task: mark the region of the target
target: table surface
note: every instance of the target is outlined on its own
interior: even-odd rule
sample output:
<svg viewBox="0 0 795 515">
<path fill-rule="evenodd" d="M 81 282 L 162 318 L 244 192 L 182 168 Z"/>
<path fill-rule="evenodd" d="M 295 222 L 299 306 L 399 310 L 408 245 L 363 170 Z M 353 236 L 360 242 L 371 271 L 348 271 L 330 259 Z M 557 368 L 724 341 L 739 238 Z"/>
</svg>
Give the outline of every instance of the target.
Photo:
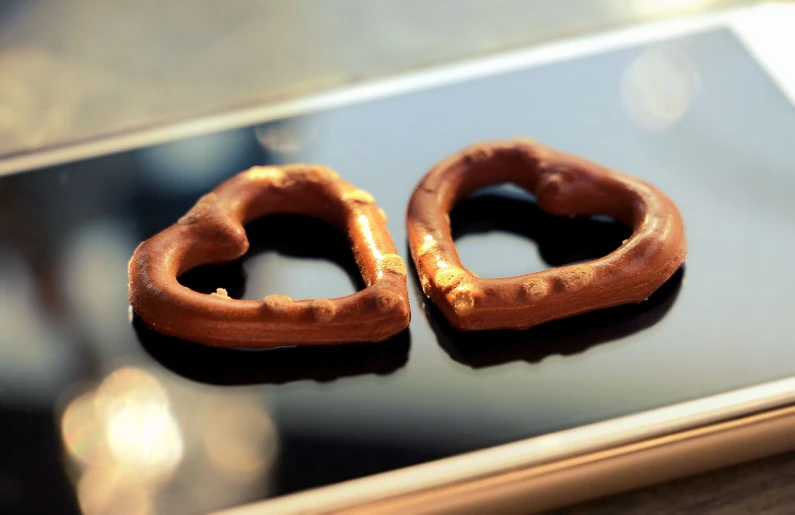
<svg viewBox="0 0 795 515">
<path fill-rule="evenodd" d="M 688 515 L 725 515 L 746 514 L 789 515 L 795 512 L 795 453 L 790 453 L 715 471 L 597 500 L 555 511 L 555 515 L 609 515 L 621 513 Z"/>
</svg>

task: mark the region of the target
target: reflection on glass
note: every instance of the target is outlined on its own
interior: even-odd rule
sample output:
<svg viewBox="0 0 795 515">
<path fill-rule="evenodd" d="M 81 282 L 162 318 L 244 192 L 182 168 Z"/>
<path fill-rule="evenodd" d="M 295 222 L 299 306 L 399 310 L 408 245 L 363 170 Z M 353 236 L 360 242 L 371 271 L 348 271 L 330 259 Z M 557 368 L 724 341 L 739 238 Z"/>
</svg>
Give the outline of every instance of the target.
<svg viewBox="0 0 795 515">
<path fill-rule="evenodd" d="M 663 49 L 651 49 L 640 54 L 625 72 L 622 81 L 622 99 L 629 116 L 640 126 L 648 130 L 657 131 L 669 128 L 682 118 L 690 108 L 693 98 L 699 87 L 699 73 L 693 62 L 684 53 Z"/>
<path fill-rule="evenodd" d="M 164 391 L 153 377 L 140 370 L 132 368 L 123 368 L 113 373 L 105 380 L 96 393 L 95 407 L 104 423 L 110 453 L 114 461 L 125 466 L 136 469 L 143 474 L 158 475 L 171 471 L 181 460 L 183 448 L 180 432 L 169 410 L 168 401 Z"/>
<path fill-rule="evenodd" d="M 131 471 L 113 464 L 98 464 L 90 467 L 79 480 L 77 492 L 81 510 L 87 515 L 100 514 L 129 515 L 149 515 L 155 513 L 151 490 L 141 484 Z"/>
<path fill-rule="evenodd" d="M 307 135 L 303 133 L 306 128 L 295 123 L 277 122 L 256 126 L 254 130 L 257 139 L 265 150 L 279 154 L 291 154 L 300 151 L 304 145 L 305 139 Z"/>
<path fill-rule="evenodd" d="M 167 193 L 190 192 L 209 188 L 226 175 L 239 171 L 236 167 L 239 157 L 245 155 L 250 144 L 245 134 L 239 131 L 228 131 L 215 134 L 182 140 L 170 144 L 146 148 L 140 152 L 141 171 L 145 173 L 151 185 Z"/>
<path fill-rule="evenodd" d="M 205 429 L 203 435 L 203 442 L 206 453 L 217 467 L 229 473 L 233 476 L 246 477 L 261 471 L 272 462 L 276 451 L 275 441 L 276 433 L 273 423 L 264 410 L 251 399 L 245 398 L 230 397 L 210 399 L 204 404 L 202 413 Z"/>
<path fill-rule="evenodd" d="M 261 399 L 193 388 L 140 368 L 126 366 L 114 370 L 95 387 L 73 398 L 66 407 L 61 418 L 61 432 L 65 450 L 75 466 L 75 479 L 80 507 L 87 514 L 130 514 L 206 512 L 236 504 L 243 498 L 256 498 L 269 488 L 268 478 L 278 450 L 277 430 Z M 179 421 L 173 408 L 179 406 Z"/>
<path fill-rule="evenodd" d="M 64 444 L 69 455 L 82 464 L 89 464 L 97 458 L 102 441 L 98 431 L 99 427 L 96 418 L 94 408 L 94 396 L 91 392 L 78 397 L 71 402 L 63 414 L 61 428 Z"/>
<path fill-rule="evenodd" d="M 71 457 L 78 463 L 82 473 L 78 483 L 78 497 L 81 508 L 86 514 L 103 513 L 147 514 L 152 512 L 152 498 L 161 483 L 169 477 L 180 463 L 183 453 L 183 442 L 180 430 L 170 410 L 166 392 L 157 379 L 146 371 L 125 366 L 108 375 L 96 389 L 79 396 L 69 404 L 63 414 L 61 428 L 65 448 Z"/>
<path fill-rule="evenodd" d="M 60 282 L 64 288 L 70 310 L 79 321 L 82 332 L 94 350 L 103 354 L 117 354 L 126 342 L 118 337 L 118 328 L 124 324 L 125 314 L 118 306 L 127 301 L 127 281 L 115 281 L 106 279 L 125 274 L 128 262 L 136 243 L 129 233 L 128 229 L 110 220 L 99 220 L 81 226 L 70 235 L 63 252 Z"/>
</svg>

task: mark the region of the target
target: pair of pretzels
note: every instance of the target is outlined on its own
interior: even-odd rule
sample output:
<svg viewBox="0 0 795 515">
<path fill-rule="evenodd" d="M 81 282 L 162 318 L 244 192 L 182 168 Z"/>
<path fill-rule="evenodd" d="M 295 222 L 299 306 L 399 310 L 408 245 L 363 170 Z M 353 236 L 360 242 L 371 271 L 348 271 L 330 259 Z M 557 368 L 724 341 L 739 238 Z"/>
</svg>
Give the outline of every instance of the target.
<svg viewBox="0 0 795 515">
<path fill-rule="evenodd" d="M 450 323 L 459 330 L 519 329 L 597 309 L 643 301 L 672 275 L 685 260 L 686 246 L 683 223 L 676 206 L 665 194 L 647 183 L 527 140 L 479 144 L 467 148 L 436 165 L 417 186 L 409 202 L 407 220 L 409 246 L 425 294 L 437 304 Z M 265 348 L 292 345 L 382 341 L 404 330 L 410 321 L 406 266 L 387 231 L 385 216 L 370 194 L 347 183 L 330 169 L 315 165 L 254 167 L 231 178 L 206 195 L 178 222 L 139 245 L 129 264 L 129 294 L 132 307 L 149 327 L 164 334 L 214 346 Z M 535 195 L 540 208 L 552 214 L 574 216 L 607 215 L 632 227 L 634 232 L 617 250 L 597 260 L 510 278 L 482 279 L 462 266 L 451 237 L 449 214 L 456 202 L 483 186 L 511 181 Z M 176 277 L 199 265 L 234 261 L 245 254 L 249 245 L 243 225 L 262 216 L 275 213 L 308 215 L 328 221 L 346 234 L 367 288 L 348 296 L 335 299 L 295 300 L 283 295 L 270 295 L 261 300 L 232 300 L 222 288 L 209 296 L 181 286 Z"/>
</svg>

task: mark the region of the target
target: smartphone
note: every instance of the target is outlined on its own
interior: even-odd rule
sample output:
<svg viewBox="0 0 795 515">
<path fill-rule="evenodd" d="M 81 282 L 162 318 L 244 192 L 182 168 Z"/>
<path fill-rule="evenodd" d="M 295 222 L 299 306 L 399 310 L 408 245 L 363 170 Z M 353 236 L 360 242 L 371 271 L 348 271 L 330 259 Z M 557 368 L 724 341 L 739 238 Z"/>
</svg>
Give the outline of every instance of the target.
<svg viewBox="0 0 795 515">
<path fill-rule="evenodd" d="M 795 232 L 795 69 L 794 5 L 766 4 L 624 29 L 337 90 L 314 97 L 7 157 L 0 162 L 0 452 L 0 512 L 168 513 L 525 513 L 543 510 L 795 449 L 795 319 L 793 311 Z M 684 266 L 646 302 L 577 316 L 519 332 L 460 333 L 451 328 L 408 273 L 412 318 L 410 329 L 386 342 L 254 351 L 215 349 L 159 335 L 148 329 L 128 307 L 126 265 L 136 245 L 176 221 L 203 194 L 230 176 L 253 165 L 310 161 L 331 167 L 349 182 L 372 193 L 387 215 L 389 232 L 408 263 L 404 213 L 413 188 L 431 166 L 467 144 L 524 136 L 650 181 L 677 202 L 685 222 L 690 251 Z M 538 210 L 529 194 L 508 185 L 485 189 L 458 203 L 450 218 L 462 263 L 481 276 L 512 276 L 599 257 L 619 246 L 629 229 L 607 218 L 561 219 Z M 246 227 L 253 247 L 240 262 L 200 267 L 180 277 L 182 285 L 208 293 L 223 286 L 233 298 L 255 298 L 277 292 L 296 298 L 337 297 L 363 287 L 347 240 L 322 222 L 295 216 L 268 216 Z"/>
</svg>

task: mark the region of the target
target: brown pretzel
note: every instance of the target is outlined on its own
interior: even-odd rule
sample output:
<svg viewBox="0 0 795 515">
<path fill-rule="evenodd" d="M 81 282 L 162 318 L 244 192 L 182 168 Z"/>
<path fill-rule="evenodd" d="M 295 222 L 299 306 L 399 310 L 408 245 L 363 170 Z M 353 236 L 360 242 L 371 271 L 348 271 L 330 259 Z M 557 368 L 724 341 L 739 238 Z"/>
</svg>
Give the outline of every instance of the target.
<svg viewBox="0 0 795 515">
<path fill-rule="evenodd" d="M 649 184 L 583 159 L 554 150 L 528 140 L 476 144 L 446 159 L 430 170 L 415 189 L 408 208 L 407 226 L 411 252 L 425 294 L 437 304 L 452 326 L 460 330 L 519 329 L 597 309 L 643 301 L 676 271 L 684 261 L 686 246 L 683 223 L 677 208 L 667 196 Z M 452 239 L 448 213 L 458 201 L 481 187 L 509 181 L 534 194 L 539 207 L 550 214 L 570 216 L 607 215 L 632 227 L 634 232 L 616 251 L 597 260 L 510 278 L 480 278 L 462 265 Z"/>
<path fill-rule="evenodd" d="M 410 315 L 406 282 L 406 267 L 386 229 L 385 215 L 375 204 L 372 196 L 342 180 L 330 169 L 313 165 L 291 165 L 280 167 L 256 167 L 234 176 L 200 199 L 194 207 L 176 223 L 140 245 L 129 263 L 129 296 L 133 308 L 146 324 L 158 332 L 205 344 L 227 347 L 274 347 L 288 345 L 382 341 L 408 327 Z M 210 295 L 189 290 L 177 281 L 178 276 L 199 265 L 232 261 L 241 257 L 250 247 L 243 224 L 262 216 L 273 213 L 310 215 L 327 221 L 347 234 L 366 285 L 365 289 L 349 296 L 335 299 L 293 300 L 283 295 L 270 295 L 261 300 L 230 299 L 222 288 Z"/>
</svg>

